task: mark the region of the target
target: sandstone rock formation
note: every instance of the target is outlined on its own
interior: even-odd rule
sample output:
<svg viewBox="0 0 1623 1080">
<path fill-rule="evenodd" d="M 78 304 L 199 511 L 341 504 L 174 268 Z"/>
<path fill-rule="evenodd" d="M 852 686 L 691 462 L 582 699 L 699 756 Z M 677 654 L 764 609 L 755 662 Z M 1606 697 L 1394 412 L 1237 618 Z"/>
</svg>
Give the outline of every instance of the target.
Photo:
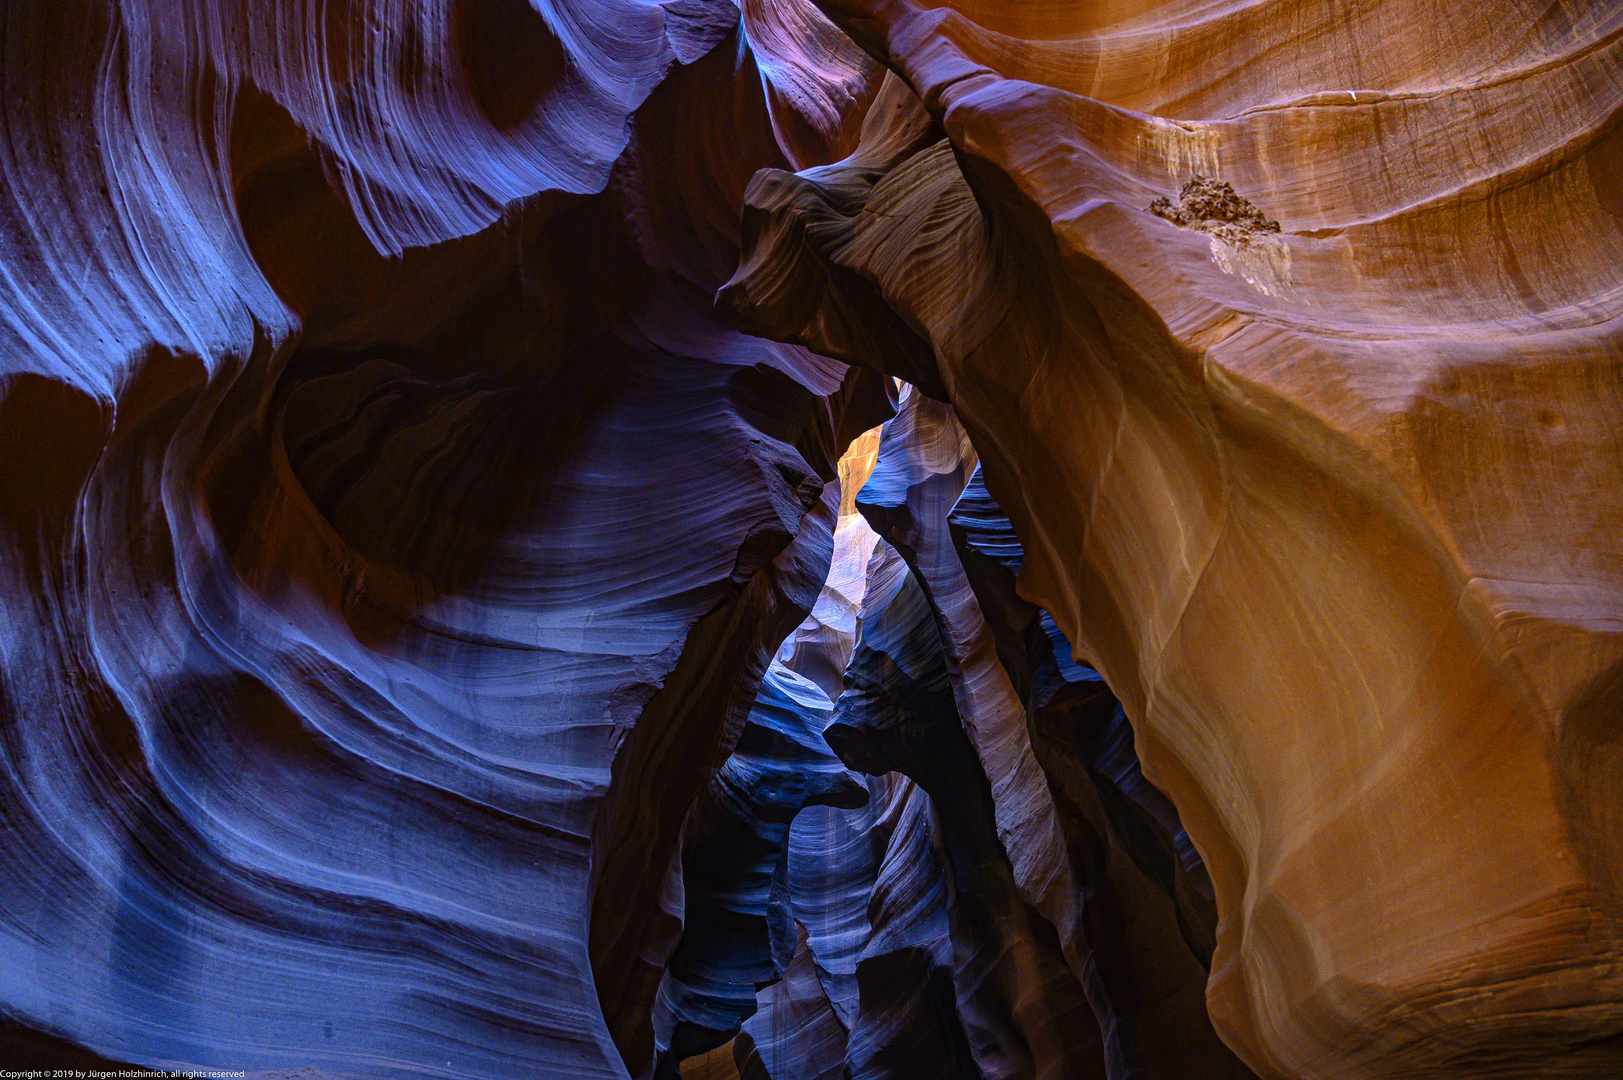
<svg viewBox="0 0 1623 1080">
<path fill-rule="evenodd" d="M 267 1077 L 1187 1078 L 1617 1077 L 1623 1061 L 1623 5 L 1582 0 L 1258 0 L 63 0 L 22 0 L 1 12 L 0 272 L 0 1066 L 230 1069 Z"/>
<path fill-rule="evenodd" d="M 1097 9 L 1079 5 L 830 3 L 841 23 L 906 81 L 944 137 L 934 142 L 886 114 L 846 162 L 825 170 L 758 176 L 749 196 L 750 255 L 724 295 L 754 328 L 911 378 L 926 355 L 981 455 L 987 484 L 1026 545 L 1020 592 L 1046 609 L 1127 706 L 1148 775 L 1170 795 L 1210 871 L 1220 919 L 1207 1001 L 1223 1039 L 1265 1075 L 1513 1073 L 1606 1075 L 1620 1055 L 1616 737 L 1620 664 L 1619 231 L 1612 155 L 1622 96 L 1619 8 L 1555 4 L 1540 17 L 1393 1 L 1344 12 L 1329 4 Z M 1199 175 L 1222 180 L 1283 230 L 1225 233 L 1179 227 L 1148 209 Z M 868 345 L 911 334 L 910 352 Z"/>
</svg>

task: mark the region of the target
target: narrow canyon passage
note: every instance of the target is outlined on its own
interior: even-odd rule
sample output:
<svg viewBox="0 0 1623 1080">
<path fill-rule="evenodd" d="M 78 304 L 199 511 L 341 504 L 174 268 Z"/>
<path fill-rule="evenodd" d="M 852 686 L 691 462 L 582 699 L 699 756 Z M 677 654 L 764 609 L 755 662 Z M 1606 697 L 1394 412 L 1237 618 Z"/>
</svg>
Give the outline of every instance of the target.
<svg viewBox="0 0 1623 1080">
<path fill-rule="evenodd" d="M 0 1068 L 315 1079 L 556 1077 L 565 1080 L 1396 1080 L 1623 1076 L 1623 4 L 1602 0 L 1213 0 L 16 0 L 0 18 Z"/>
</svg>

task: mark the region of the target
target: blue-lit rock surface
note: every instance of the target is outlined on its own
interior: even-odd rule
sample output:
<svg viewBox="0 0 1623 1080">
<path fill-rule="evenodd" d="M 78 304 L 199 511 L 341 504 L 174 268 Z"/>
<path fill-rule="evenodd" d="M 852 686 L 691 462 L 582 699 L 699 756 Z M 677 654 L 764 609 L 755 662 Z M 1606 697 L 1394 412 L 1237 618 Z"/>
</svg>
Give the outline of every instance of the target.
<svg viewBox="0 0 1623 1080">
<path fill-rule="evenodd" d="M 0 1068 L 240 1070 L 260 1080 L 591 1078 L 1444 1080 L 1623 1076 L 1623 5 L 1576 0 L 332 0 L 16 0 L 0 14 Z"/>
</svg>

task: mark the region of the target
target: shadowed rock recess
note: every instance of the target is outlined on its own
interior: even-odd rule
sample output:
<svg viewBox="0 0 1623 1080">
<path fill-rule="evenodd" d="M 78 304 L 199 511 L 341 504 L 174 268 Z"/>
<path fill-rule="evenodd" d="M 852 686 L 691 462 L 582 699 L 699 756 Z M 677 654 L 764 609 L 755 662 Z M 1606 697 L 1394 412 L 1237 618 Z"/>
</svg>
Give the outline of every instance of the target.
<svg viewBox="0 0 1623 1080">
<path fill-rule="evenodd" d="M 1224 1080 L 1623 1077 L 1623 3 L 1553 0 L 15 0 L 0 25 L 0 1068 L 161 1069 L 309 1080 Z"/>
</svg>

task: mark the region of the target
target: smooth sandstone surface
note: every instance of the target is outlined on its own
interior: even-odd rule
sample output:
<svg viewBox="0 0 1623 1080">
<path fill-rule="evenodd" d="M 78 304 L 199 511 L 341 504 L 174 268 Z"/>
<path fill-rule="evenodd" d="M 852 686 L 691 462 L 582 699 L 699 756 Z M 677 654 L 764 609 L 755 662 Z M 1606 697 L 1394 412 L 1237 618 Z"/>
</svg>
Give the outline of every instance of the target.
<svg viewBox="0 0 1623 1080">
<path fill-rule="evenodd" d="M 680 924 L 661 904 L 685 812 L 738 737 L 771 654 L 816 598 L 831 556 L 837 458 L 854 436 L 890 412 L 879 377 L 738 333 L 713 316 L 710 295 L 737 263 L 737 203 L 756 167 L 794 163 L 778 149 L 746 31 L 732 5 L 537 10 L 523 4 L 333 10 L 131 4 L 103 10 L 28 4 L 7 9 L 6 297 L 3 689 L 6 778 L 0 1009 L 25 1029 L 115 1060 L 171 1068 L 313 1069 L 332 1076 L 623 1076 L 651 1065 L 650 1004 Z M 700 114 L 726 151 L 668 137 Z"/>
<path fill-rule="evenodd" d="M 24 0 L 0 15 L 0 1067 L 241 1069 L 258 1078 L 743 1077 L 752 1080 L 1614 1077 L 1623 1074 L 1623 5 L 1591 0 L 952 0 Z"/>
<path fill-rule="evenodd" d="M 1612 159 L 1623 95 L 1622 8 L 1585 4 L 1467 9 L 1445 4 L 1117 5 L 830 3 L 837 20 L 904 78 L 943 139 L 874 115 L 855 155 L 828 169 L 759 176 L 751 189 L 747 262 L 723 295 L 752 327 L 909 377 L 925 353 L 981 456 L 987 483 L 1026 544 L 1020 592 L 1045 608 L 1127 705 L 1147 774 L 1169 793 L 1210 870 L 1220 917 L 1208 1002 L 1223 1038 L 1264 1075 L 1523 1075 L 1606 1075 L 1619 1057 L 1618 733 L 1623 646 L 1619 427 L 1623 241 Z M 1281 231 L 1182 212 L 1194 178 L 1222 181 Z M 911 354 L 866 346 L 890 333 L 911 335 Z"/>
</svg>

